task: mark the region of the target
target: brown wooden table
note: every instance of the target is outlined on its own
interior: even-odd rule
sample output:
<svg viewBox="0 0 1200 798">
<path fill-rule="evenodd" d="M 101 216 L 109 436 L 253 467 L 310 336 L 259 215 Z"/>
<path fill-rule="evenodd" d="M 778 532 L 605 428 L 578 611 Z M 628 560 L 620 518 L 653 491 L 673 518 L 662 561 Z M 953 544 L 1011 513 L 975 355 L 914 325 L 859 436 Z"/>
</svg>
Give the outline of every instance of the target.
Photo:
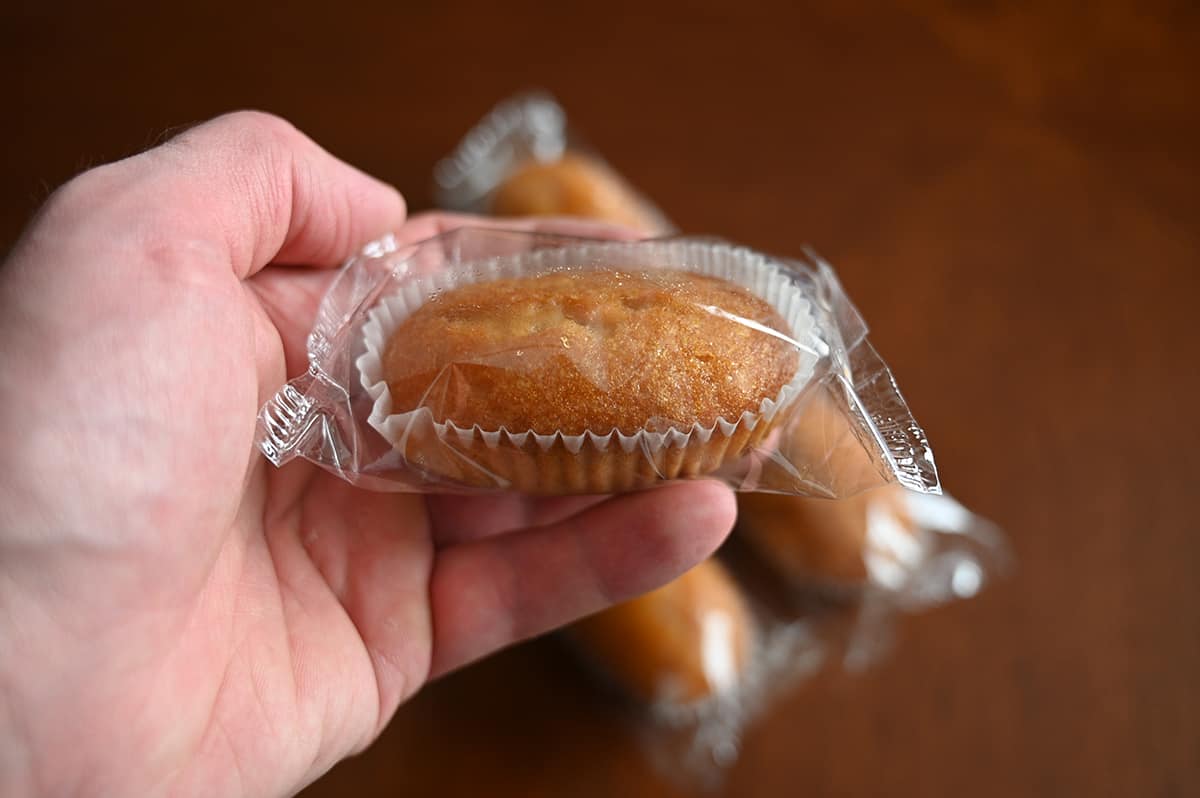
<svg viewBox="0 0 1200 798">
<path fill-rule="evenodd" d="M 733 3 L 589 4 L 294 3 L 271 11 L 235 3 L 149 4 L 137 10 L 19 1 L 0 10 L 0 68 L 5 113 L 0 161 L 0 246 L 12 240 L 47 190 L 84 166 L 139 150 L 171 127 L 250 105 L 287 116 L 335 153 L 402 186 L 415 208 L 429 204 L 430 167 L 492 102 L 521 87 L 544 86 L 557 94 L 592 142 L 689 231 L 712 232 L 785 254 L 811 243 L 836 265 L 935 445 L 946 488 L 1008 529 L 1021 565 L 1013 578 L 975 599 L 909 621 L 891 658 L 863 676 L 830 671 L 799 687 L 750 730 L 724 790 L 728 795 L 1200 795 L 1200 567 L 1197 303 L 1200 298 L 1200 17 L 1189 3 L 992 4 L 942 1 L 760 6 Z M 645 762 L 623 716 L 552 639 L 517 648 L 438 682 L 402 708 L 384 737 L 363 756 L 339 766 L 304 795 L 681 795 Z"/>
</svg>

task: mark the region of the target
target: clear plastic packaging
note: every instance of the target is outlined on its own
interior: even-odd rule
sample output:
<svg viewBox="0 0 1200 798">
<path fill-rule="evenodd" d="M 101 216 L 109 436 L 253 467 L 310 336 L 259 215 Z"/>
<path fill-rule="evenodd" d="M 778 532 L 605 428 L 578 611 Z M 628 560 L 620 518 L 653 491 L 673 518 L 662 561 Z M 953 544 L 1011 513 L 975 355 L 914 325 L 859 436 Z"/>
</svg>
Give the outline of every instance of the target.
<svg viewBox="0 0 1200 798">
<path fill-rule="evenodd" d="M 939 483 L 930 448 L 884 365 L 864 339 L 864 326 L 826 263 L 785 261 L 712 239 L 675 238 L 633 242 L 583 240 L 537 233 L 463 228 L 405 248 L 383 238 L 349 261 L 323 300 L 309 343 L 309 371 L 283 388 L 260 412 L 259 447 L 275 465 L 302 456 L 363 487 L 420 492 L 511 490 L 549 494 L 608 492 L 646 487 L 666 479 L 713 475 L 738 490 L 835 497 L 892 482 L 935 493 Z M 814 429 L 827 446 L 796 447 L 794 429 Z"/>
</svg>

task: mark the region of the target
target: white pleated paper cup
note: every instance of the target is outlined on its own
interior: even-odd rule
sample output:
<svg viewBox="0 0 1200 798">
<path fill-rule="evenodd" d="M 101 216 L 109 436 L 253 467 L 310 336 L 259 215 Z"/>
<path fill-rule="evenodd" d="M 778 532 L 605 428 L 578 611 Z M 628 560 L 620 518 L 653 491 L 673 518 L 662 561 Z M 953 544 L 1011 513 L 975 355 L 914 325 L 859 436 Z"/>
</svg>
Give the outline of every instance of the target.
<svg viewBox="0 0 1200 798">
<path fill-rule="evenodd" d="M 368 421 L 410 464 L 462 485 L 550 495 L 618 492 L 648 486 L 658 481 L 707 474 L 738 458 L 762 440 L 783 410 L 812 380 L 817 365 L 830 349 L 821 337 L 809 298 L 781 265 L 760 254 L 731 244 L 681 240 L 632 242 L 591 242 L 497 257 L 406 280 L 402 286 L 370 310 L 362 330 L 364 352 L 356 361 L 362 384 L 374 402 Z M 628 435 L 618 430 L 588 430 L 580 434 L 487 428 L 438 418 L 426 407 L 396 413 L 383 369 L 383 354 L 396 329 L 430 297 L 463 285 L 543 274 L 568 269 L 669 270 L 719 278 L 737 285 L 771 305 L 784 320 L 799 357 L 796 374 L 776 395 L 764 398 L 757 408 L 728 419 L 720 416 L 713 425 L 638 430 Z"/>
</svg>

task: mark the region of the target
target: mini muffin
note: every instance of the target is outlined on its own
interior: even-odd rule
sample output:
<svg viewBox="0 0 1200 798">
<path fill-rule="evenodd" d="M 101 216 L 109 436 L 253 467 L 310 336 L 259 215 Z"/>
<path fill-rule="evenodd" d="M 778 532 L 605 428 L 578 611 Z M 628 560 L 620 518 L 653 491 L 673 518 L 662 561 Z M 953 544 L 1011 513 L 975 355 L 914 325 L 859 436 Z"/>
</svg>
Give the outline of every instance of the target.
<svg viewBox="0 0 1200 798">
<path fill-rule="evenodd" d="M 714 559 L 708 559 L 666 586 L 575 623 L 568 633 L 581 652 L 628 695 L 647 703 L 692 704 L 737 690 L 752 659 L 756 630 L 742 595 L 723 566 Z"/>
<path fill-rule="evenodd" d="M 595 159 L 575 153 L 567 153 L 560 159 L 546 162 L 529 161 L 516 168 L 495 190 L 490 203 L 491 214 L 501 216 L 575 216 L 607 221 L 652 233 L 666 231 L 666 224 L 618 175 Z"/>
<path fill-rule="evenodd" d="M 758 414 L 764 401 L 777 397 L 797 372 L 800 356 L 787 339 L 787 324 L 768 303 L 727 280 L 674 270 L 567 269 L 543 274 L 460 286 L 424 303 L 397 327 L 381 356 L 394 414 L 427 409 L 433 422 L 458 429 L 514 433 L 492 448 L 484 441 L 453 435 L 449 442 L 461 456 L 451 475 L 472 484 L 491 484 L 497 476 L 526 492 L 614 491 L 650 481 L 711 472 L 761 438 L 768 424 L 732 426 L 746 414 Z M 405 456 L 436 470 L 444 469 L 446 457 L 426 458 L 424 442 Z M 584 436 L 605 440 L 601 449 L 569 450 Z M 560 442 L 542 451 L 536 436 L 557 438 Z M 659 438 L 672 435 L 690 439 L 668 447 Z"/>
</svg>

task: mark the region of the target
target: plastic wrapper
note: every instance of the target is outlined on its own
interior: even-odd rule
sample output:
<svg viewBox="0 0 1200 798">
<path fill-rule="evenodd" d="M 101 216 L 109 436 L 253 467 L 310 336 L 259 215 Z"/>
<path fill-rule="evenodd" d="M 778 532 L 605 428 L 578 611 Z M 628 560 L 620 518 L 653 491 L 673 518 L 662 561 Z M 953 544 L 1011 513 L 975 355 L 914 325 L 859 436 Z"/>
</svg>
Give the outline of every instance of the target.
<svg viewBox="0 0 1200 798">
<path fill-rule="evenodd" d="M 825 294 L 823 328 L 837 330 L 823 386 L 802 396 L 793 420 L 770 436 L 770 455 L 757 458 L 730 483 L 739 488 L 739 528 L 721 554 L 668 585 L 574 625 L 565 635 L 588 668 L 634 707 L 635 729 L 664 773 L 688 783 L 713 786 L 736 757 L 742 729 L 780 694 L 825 667 L 864 668 L 889 649 L 898 617 L 973 595 L 1010 566 L 1011 558 L 1000 530 L 939 493 L 930 454 L 889 373 L 865 339 L 866 328 L 821 261 L 810 253 L 801 271 L 817 275 L 814 289 Z M 568 126 L 565 113 L 550 96 L 534 93 L 509 99 L 488 114 L 434 173 L 442 207 L 501 215 L 576 216 L 618 223 L 658 235 L 674 232 L 665 215 L 615 172 Z M 769 472 L 786 463 L 797 470 L 785 488 Z"/>
<path fill-rule="evenodd" d="M 712 239 L 675 238 L 635 242 L 594 241 L 543 234 L 463 228 L 405 248 L 384 238 L 349 261 L 323 300 L 309 342 L 309 371 L 283 388 L 260 412 L 259 447 L 274 464 L 302 456 L 357 484 L 370 488 L 423 492 L 511 490 L 545 494 L 595 493 L 642 488 L 673 477 L 714 476 L 739 489 L 832 497 L 895 481 L 925 492 L 938 491 L 936 468 L 924 434 L 909 413 L 886 367 L 866 344 L 863 326 L 828 266 L 818 261 L 785 261 Z M 791 446 L 793 428 L 815 424 L 812 411 L 836 408 L 838 429 L 854 429 L 856 452 L 865 452 L 875 468 L 869 475 L 846 469 L 838 448 L 812 451 Z"/>
</svg>

